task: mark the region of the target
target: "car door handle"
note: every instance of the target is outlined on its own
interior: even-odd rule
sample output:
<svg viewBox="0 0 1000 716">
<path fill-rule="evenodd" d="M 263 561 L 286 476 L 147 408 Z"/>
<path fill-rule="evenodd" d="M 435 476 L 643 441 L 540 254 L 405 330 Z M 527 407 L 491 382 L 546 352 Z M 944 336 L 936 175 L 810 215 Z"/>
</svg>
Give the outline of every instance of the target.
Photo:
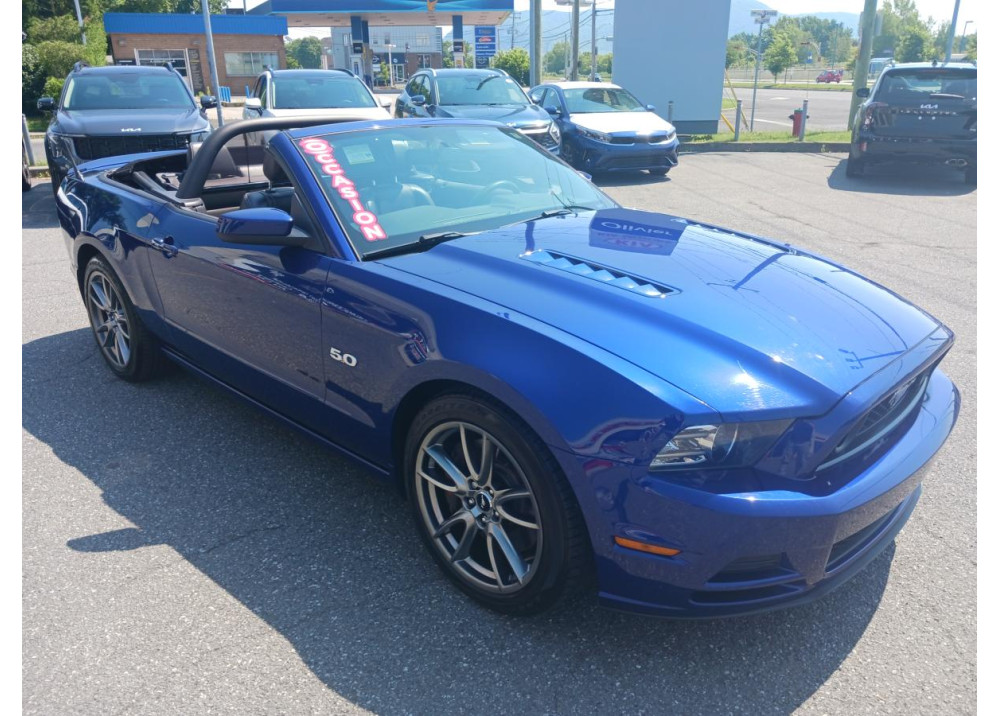
<svg viewBox="0 0 1000 716">
<path fill-rule="evenodd" d="M 153 247 L 160 251 L 169 258 L 174 256 L 178 253 L 178 249 L 173 244 L 174 239 L 170 236 L 164 237 L 157 237 L 150 240 Z"/>
</svg>

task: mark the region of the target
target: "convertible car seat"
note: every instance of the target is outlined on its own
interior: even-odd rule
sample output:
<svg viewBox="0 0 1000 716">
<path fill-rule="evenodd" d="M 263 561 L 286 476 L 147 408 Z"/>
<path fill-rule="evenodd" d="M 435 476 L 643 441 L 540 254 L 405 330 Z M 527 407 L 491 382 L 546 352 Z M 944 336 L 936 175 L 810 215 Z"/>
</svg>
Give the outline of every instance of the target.
<svg viewBox="0 0 1000 716">
<path fill-rule="evenodd" d="M 290 183 L 288 178 L 284 171 L 269 152 L 265 152 L 263 160 L 263 171 L 271 186 L 265 190 L 250 192 L 244 195 L 240 205 L 240 209 L 259 208 L 277 208 L 290 213 L 294 189 L 290 186 L 275 186 Z"/>
</svg>

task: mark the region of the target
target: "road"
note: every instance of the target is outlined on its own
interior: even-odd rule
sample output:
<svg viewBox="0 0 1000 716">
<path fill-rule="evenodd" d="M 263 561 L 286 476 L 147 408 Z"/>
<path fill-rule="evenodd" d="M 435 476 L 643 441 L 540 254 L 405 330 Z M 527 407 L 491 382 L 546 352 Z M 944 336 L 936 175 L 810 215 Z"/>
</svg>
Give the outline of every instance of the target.
<svg viewBox="0 0 1000 716">
<path fill-rule="evenodd" d="M 807 129 L 844 130 L 848 128 L 847 122 L 850 106 L 851 92 L 825 91 L 758 89 L 755 122 L 755 131 L 777 131 L 784 128 L 791 129 L 792 123 L 789 117 L 795 109 L 801 109 L 804 98 L 809 100 Z M 750 117 L 753 90 L 748 88 L 735 88 L 737 98 L 743 100 L 743 111 L 748 121 Z M 732 121 L 735 115 L 735 109 L 726 110 L 726 116 Z M 727 89 L 724 96 L 730 96 Z"/>
<path fill-rule="evenodd" d="M 841 261 L 900 292 L 952 326 L 958 341 L 943 365 L 964 393 L 963 414 L 926 478 L 923 497 L 895 544 L 844 587 L 811 606 L 749 618 L 700 623 L 676 623 L 608 612 L 587 601 L 573 609 L 524 620 L 501 617 L 476 607 L 450 586 L 421 546 L 402 499 L 355 466 L 201 381 L 180 371 L 151 384 L 133 385 L 112 378 L 97 352 L 59 234 L 50 188 L 43 181 L 22 198 L 22 318 L 22 706 L 24 714 L 186 713 L 573 714 L 972 714 L 976 712 L 976 192 L 940 170 L 880 170 L 861 181 L 845 179 L 843 155 L 783 154 L 686 155 L 667 180 L 625 177 L 603 183 L 625 205 L 664 210 L 789 241 Z"/>
</svg>

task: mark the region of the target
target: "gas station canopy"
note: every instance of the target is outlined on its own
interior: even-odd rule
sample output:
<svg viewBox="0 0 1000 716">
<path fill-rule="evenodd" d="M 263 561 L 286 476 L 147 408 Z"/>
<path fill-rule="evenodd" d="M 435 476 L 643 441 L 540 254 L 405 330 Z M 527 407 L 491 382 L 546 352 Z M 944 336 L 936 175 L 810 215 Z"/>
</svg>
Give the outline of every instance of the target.
<svg viewBox="0 0 1000 716">
<path fill-rule="evenodd" d="M 430 26 L 451 26 L 455 15 L 461 16 L 464 25 L 500 25 L 513 10 L 514 0 L 268 0 L 247 12 L 256 15 L 285 16 L 289 27 L 336 27 L 351 26 L 351 16 L 358 17 L 372 26 L 382 27 L 423 25 Z"/>
</svg>

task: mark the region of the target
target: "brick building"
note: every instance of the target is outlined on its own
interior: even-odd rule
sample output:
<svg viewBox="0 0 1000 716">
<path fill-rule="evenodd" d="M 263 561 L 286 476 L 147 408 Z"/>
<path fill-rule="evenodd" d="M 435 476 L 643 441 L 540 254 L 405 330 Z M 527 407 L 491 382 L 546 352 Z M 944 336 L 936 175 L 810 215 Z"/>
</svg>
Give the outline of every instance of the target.
<svg viewBox="0 0 1000 716">
<path fill-rule="evenodd" d="M 202 15 L 129 13 L 105 13 L 104 28 L 109 37 L 115 65 L 160 65 L 171 62 L 195 93 L 218 94 L 218 89 L 212 87 Z M 288 32 L 287 21 L 282 16 L 214 15 L 211 19 L 216 65 L 221 86 L 229 87 L 233 94 L 243 95 L 245 85 L 252 84 L 266 64 L 278 70 L 286 67 L 284 37 Z"/>
</svg>

